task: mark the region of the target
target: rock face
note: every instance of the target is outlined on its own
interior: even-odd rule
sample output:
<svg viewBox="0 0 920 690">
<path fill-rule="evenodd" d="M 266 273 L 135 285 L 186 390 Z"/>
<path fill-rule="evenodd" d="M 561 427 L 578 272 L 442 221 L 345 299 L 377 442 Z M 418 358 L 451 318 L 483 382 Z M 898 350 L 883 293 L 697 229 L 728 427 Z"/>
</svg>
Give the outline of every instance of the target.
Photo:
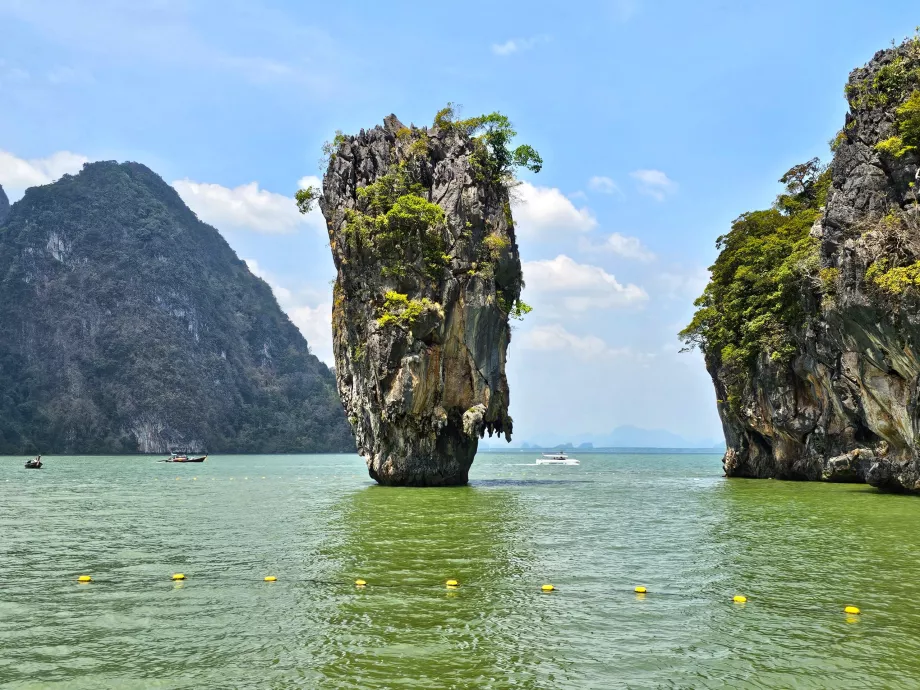
<svg viewBox="0 0 920 690">
<path fill-rule="evenodd" d="M 6 219 L 9 214 L 10 206 L 8 198 L 5 192 L 0 185 L 0 225 L 2 225 Z"/>
<path fill-rule="evenodd" d="M 522 276 L 506 184 L 483 174 L 471 136 L 448 124 L 428 129 L 407 128 L 391 115 L 381 125 L 352 137 L 339 137 L 325 174 L 320 205 L 326 220 L 337 273 L 333 310 L 334 351 L 339 392 L 372 478 L 383 484 L 425 486 L 465 484 L 481 436 L 495 432 L 510 438 L 513 423 L 508 414 L 509 392 L 505 372 L 506 351 L 510 339 L 509 314 L 518 305 Z"/>
<path fill-rule="evenodd" d="M 905 104 L 920 94 L 920 42 L 911 39 L 898 47 L 877 53 L 865 67 L 852 71 L 847 88 L 850 109 L 831 166 L 832 182 L 824 210 L 810 232 L 821 260 L 811 269 L 813 281 L 801 294 L 802 320 L 791 331 L 797 353 L 787 362 L 775 362 L 765 351 L 752 367 L 736 405 L 730 407 L 730 374 L 718 352 L 704 352 L 715 386 L 728 449 L 723 462 L 727 476 L 861 482 L 892 490 L 920 491 L 920 224 L 918 150 L 907 148 L 910 123 Z"/>
<path fill-rule="evenodd" d="M 201 222 L 171 187 L 149 169 L 136 163 L 99 162 L 86 165 L 77 176 L 66 175 L 54 184 L 29 189 L 12 207 L 0 233 L 0 453 L 111 453 L 164 452 L 174 447 L 215 452 L 293 452 L 354 451 L 354 443 L 337 396 L 332 371 L 309 352 L 307 342 L 279 307 L 267 283 L 253 275 L 214 228 Z"/>
</svg>

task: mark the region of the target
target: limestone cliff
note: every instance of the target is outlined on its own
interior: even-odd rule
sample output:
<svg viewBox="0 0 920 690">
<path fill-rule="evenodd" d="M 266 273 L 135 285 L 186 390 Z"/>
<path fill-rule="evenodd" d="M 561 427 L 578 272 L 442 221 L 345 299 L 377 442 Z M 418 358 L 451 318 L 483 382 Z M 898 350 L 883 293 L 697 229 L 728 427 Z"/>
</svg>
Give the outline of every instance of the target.
<svg viewBox="0 0 920 690">
<path fill-rule="evenodd" d="M 333 372 L 309 352 L 308 343 L 279 307 L 268 285 L 250 272 L 216 229 L 200 221 L 171 186 L 142 164 L 107 162 L 88 163 L 78 175 L 66 175 L 53 184 L 31 188 L 13 205 L 0 230 L 0 453 L 162 453 L 174 448 L 215 452 L 353 452 L 355 447 L 336 392 Z"/>
<path fill-rule="evenodd" d="M 920 41 L 914 38 L 897 47 L 877 53 L 867 65 L 852 72 L 846 90 L 850 108 L 845 125 L 831 145 L 835 152 L 828 174 L 813 165 L 799 166 L 785 176 L 790 194 L 779 197 L 776 210 L 743 215 L 719 242 L 723 250 L 694 322 L 683 334 L 686 339 L 701 345 L 714 382 L 728 449 L 723 462 L 727 476 L 866 482 L 885 489 L 920 491 L 920 209 L 918 205 L 920 125 Z M 751 247 L 765 255 L 779 245 L 790 247 L 784 256 L 769 260 L 785 268 L 751 270 Z M 778 213 L 781 219 L 765 231 L 769 213 Z M 809 203 L 815 208 L 810 231 L 802 222 L 810 219 Z M 757 293 L 757 280 L 769 284 L 763 294 Z M 741 320 L 732 323 L 730 313 L 745 313 Z M 802 226 L 801 240 L 795 233 L 795 221 Z"/>
<path fill-rule="evenodd" d="M 445 110 L 432 128 L 406 127 L 391 114 L 381 125 L 352 137 L 339 135 L 332 147 L 320 201 L 337 270 L 332 319 L 337 381 L 340 394 L 371 477 L 382 484 L 428 486 L 465 484 L 480 439 L 486 432 L 512 435 L 505 365 L 510 336 L 509 315 L 521 311 L 522 274 L 509 202 L 509 153 L 487 123 L 484 135 L 475 136 L 483 120 L 454 122 Z"/>
<path fill-rule="evenodd" d="M 0 225 L 4 222 L 9 214 L 10 208 L 10 204 L 7 196 L 1 185 L 0 185 Z"/>
</svg>

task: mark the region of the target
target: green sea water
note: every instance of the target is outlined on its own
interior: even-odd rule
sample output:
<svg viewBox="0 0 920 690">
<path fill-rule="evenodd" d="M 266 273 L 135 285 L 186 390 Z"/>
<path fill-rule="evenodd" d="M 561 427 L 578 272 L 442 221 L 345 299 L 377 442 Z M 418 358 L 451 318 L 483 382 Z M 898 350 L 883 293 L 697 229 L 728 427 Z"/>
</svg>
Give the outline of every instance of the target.
<svg viewBox="0 0 920 690">
<path fill-rule="evenodd" d="M 47 458 L 44 470 L 24 470 L 21 458 L 0 458 L 0 688 L 719 688 L 723 687 L 890 688 L 920 687 L 920 498 L 882 494 L 863 486 L 724 479 L 715 455 L 583 455 L 581 467 L 535 467 L 532 453 L 479 454 L 467 488 L 405 489 L 374 486 L 356 456 L 212 456 L 202 465 L 163 464 L 146 457 Z M 844 615 L 846 604 L 860 607 L 860 616 Z M 461 581 L 454 591 L 444 587 L 448 577 Z M 746 605 L 731 602 L 735 593 L 749 597 Z M 90 585 L 76 583 L 82 573 L 95 578 Z M 181 584 L 169 579 L 178 571 L 188 576 Z M 649 588 L 645 597 L 632 592 L 637 584 Z M 557 586 L 549 595 L 539 590 L 546 582 Z"/>
</svg>

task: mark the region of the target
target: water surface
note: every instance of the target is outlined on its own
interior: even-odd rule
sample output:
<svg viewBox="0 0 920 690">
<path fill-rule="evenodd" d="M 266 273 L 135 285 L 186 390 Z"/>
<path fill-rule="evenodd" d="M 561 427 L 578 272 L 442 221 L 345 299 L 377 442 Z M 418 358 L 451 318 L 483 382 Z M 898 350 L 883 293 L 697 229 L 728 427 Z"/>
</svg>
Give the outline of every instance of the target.
<svg viewBox="0 0 920 690">
<path fill-rule="evenodd" d="M 915 687 L 920 674 L 920 498 L 880 494 L 865 486 L 724 479 L 715 455 L 583 455 L 581 467 L 533 467 L 531 453 L 479 454 L 467 488 L 421 490 L 375 487 L 355 456 L 213 456 L 201 465 L 164 464 L 145 457 L 48 458 L 45 470 L 24 470 L 21 458 L 0 458 L 0 685 L 11 688 L 502 688 Z M 842 613 L 846 604 L 863 610 L 858 618 Z M 462 582 L 456 591 L 444 587 L 448 577 Z M 95 578 L 88 586 L 75 582 L 82 573 Z M 178 571 L 189 578 L 178 585 L 169 578 Z M 558 587 L 551 595 L 539 592 L 545 582 Z M 745 605 L 731 603 L 735 593 L 749 597 Z M 637 584 L 649 588 L 645 597 L 632 592 Z"/>
</svg>

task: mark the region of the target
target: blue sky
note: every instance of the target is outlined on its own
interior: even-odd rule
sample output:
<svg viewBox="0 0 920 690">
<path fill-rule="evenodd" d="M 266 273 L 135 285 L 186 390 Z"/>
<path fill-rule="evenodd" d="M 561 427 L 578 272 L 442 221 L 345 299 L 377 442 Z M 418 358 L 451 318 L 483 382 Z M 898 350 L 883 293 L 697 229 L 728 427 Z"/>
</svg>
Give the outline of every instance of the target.
<svg viewBox="0 0 920 690">
<path fill-rule="evenodd" d="M 871 5 L 854 1 L 604 0 L 595 2 L 313 3 L 276 0 L 153 0 L 131 3 L 116 0 L 0 0 L 0 183 L 17 199 L 25 186 L 46 183 L 91 159 L 138 160 L 156 170 L 265 278 L 318 355 L 330 362 L 329 307 L 334 271 L 321 218 L 297 216 L 291 198 L 302 178 L 319 175 L 320 145 L 338 129 L 352 133 L 394 112 L 406 123 L 427 124 L 446 101 L 460 102 L 466 115 L 501 110 L 545 159 L 542 173 L 524 176 L 515 209 L 529 302 L 536 308 L 513 335 L 508 364 L 517 441 L 557 442 L 626 425 L 667 429 L 693 439 L 721 437 L 712 388 L 698 355 L 679 354 L 676 333 L 688 319 L 715 254 L 714 241 L 741 212 L 770 205 L 783 171 L 813 156 L 829 157 L 827 142 L 842 125 L 846 106 L 841 92 L 849 71 L 920 23 L 915 3 L 889 0 Z"/>
</svg>

